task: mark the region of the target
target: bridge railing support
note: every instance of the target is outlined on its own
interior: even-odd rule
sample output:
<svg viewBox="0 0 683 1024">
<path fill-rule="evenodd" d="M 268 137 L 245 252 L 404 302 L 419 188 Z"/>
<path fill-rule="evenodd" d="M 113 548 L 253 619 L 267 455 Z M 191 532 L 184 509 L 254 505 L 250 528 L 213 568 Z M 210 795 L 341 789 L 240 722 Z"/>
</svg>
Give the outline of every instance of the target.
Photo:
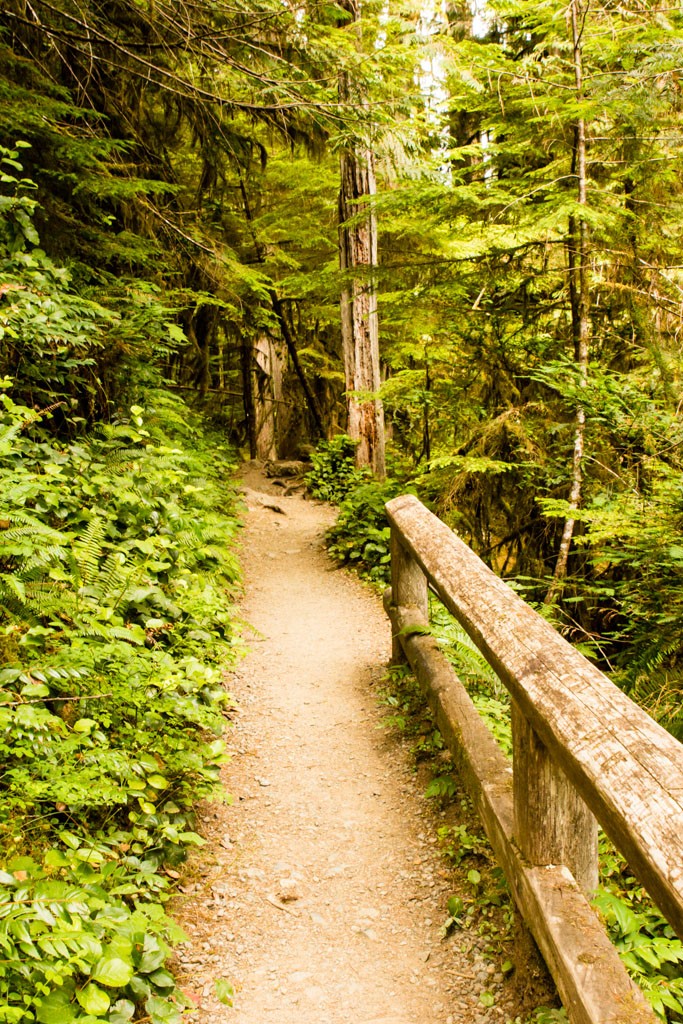
<svg viewBox="0 0 683 1024">
<path fill-rule="evenodd" d="M 392 530 L 392 588 L 385 593 L 385 606 L 391 619 L 394 659 L 408 660 L 421 685 L 507 879 L 520 912 L 533 933 L 560 992 L 573 1024 L 654 1024 L 656 1017 L 638 988 L 630 980 L 587 897 L 597 884 L 597 819 L 679 935 L 683 937 L 683 747 L 629 699 L 481 562 L 479 558 L 413 496 L 405 495 L 388 502 L 387 513 Z M 431 588 L 469 634 L 508 689 L 512 700 L 513 762 L 512 769 L 428 629 L 427 590 Z"/>
</svg>

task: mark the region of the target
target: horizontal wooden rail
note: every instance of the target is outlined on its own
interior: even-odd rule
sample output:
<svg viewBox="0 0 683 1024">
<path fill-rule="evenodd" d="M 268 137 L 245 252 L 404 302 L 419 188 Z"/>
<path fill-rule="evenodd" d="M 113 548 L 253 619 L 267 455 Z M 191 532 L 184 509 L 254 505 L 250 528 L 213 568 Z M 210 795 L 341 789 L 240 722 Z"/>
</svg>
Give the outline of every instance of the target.
<svg viewBox="0 0 683 1024">
<path fill-rule="evenodd" d="M 679 935 L 683 935 L 683 747 L 584 658 L 486 566 L 478 557 L 413 496 L 405 495 L 388 502 L 387 513 L 392 529 L 392 589 L 384 599 L 393 624 L 395 656 L 404 651 L 434 708 L 440 728 L 461 771 L 523 915 L 538 942 L 572 1020 L 578 1024 L 649 1024 L 656 1019 L 639 990 L 631 983 L 584 894 L 594 886 L 597 866 L 594 814 Z M 510 691 L 513 701 L 513 773 L 432 638 L 425 635 L 428 583 L 470 635 Z"/>
</svg>

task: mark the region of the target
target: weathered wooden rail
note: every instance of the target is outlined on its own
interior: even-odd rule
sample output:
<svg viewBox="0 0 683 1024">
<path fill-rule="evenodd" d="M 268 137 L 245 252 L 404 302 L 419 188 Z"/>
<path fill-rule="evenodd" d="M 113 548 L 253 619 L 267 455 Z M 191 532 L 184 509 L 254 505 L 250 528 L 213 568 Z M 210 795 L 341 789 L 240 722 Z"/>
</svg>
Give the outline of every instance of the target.
<svg viewBox="0 0 683 1024">
<path fill-rule="evenodd" d="M 597 883 L 597 819 L 679 935 L 683 938 L 683 747 L 582 656 L 486 566 L 451 530 L 412 496 L 404 494 L 386 505 L 392 536 L 392 588 L 385 593 L 385 605 L 393 626 L 394 657 L 408 660 L 432 706 L 441 731 L 480 816 L 521 913 L 532 932 L 557 985 L 572 1024 L 654 1024 L 656 1018 L 639 989 L 631 982 L 586 895 Z M 434 639 L 426 634 L 429 586 L 464 627 L 509 690 L 512 699 L 513 765 L 504 757 Z"/>
</svg>

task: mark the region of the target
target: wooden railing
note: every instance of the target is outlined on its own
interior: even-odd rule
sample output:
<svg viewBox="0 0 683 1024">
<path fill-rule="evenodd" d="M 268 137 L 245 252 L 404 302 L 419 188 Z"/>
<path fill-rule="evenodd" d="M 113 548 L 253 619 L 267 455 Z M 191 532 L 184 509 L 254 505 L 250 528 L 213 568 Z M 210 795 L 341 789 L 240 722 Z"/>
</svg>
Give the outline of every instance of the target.
<svg viewBox="0 0 683 1024">
<path fill-rule="evenodd" d="M 404 494 L 386 505 L 392 536 L 392 588 L 385 593 L 385 605 L 393 626 L 394 659 L 408 660 L 432 706 L 439 727 L 478 811 L 521 913 L 532 932 L 557 985 L 572 1024 L 652 1024 L 657 1019 L 639 989 L 630 980 L 587 897 L 597 884 L 597 819 L 678 934 L 683 938 L 683 747 L 581 655 L 486 566 L 451 530 L 412 496 Z M 470 635 L 508 689 L 512 699 L 513 760 L 512 767 L 492 737 L 434 639 L 426 633 L 430 587 Z"/>
</svg>

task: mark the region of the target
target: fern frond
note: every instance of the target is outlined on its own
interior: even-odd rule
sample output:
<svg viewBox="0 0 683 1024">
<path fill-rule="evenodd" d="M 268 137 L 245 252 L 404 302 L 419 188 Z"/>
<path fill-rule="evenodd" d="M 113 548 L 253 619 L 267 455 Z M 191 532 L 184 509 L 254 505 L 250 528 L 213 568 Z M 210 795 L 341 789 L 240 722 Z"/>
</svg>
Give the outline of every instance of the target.
<svg viewBox="0 0 683 1024">
<path fill-rule="evenodd" d="M 73 546 L 74 557 L 76 562 L 78 577 L 85 586 L 91 584 L 99 572 L 99 563 L 102 553 L 102 542 L 104 535 L 106 523 L 103 517 L 94 515 L 90 521 L 84 534 Z"/>
<path fill-rule="evenodd" d="M 175 534 L 175 541 L 180 551 L 195 550 L 198 544 L 203 540 L 201 531 L 194 527 L 190 526 L 189 528 L 185 528 Z"/>
<path fill-rule="evenodd" d="M 26 590 L 23 582 L 16 575 L 8 574 L 2 574 L 0 577 L 0 598 L 8 598 L 17 600 L 22 606 L 26 604 Z"/>
<path fill-rule="evenodd" d="M 25 582 L 38 580 L 45 570 L 56 563 L 60 563 L 66 561 L 67 553 L 67 549 L 61 546 L 55 545 L 41 546 L 43 547 L 28 558 L 21 568 L 19 575 Z"/>
<path fill-rule="evenodd" d="M 483 683 L 488 691 L 498 699 L 507 695 L 507 691 L 495 672 L 466 632 L 446 611 L 442 606 L 437 605 L 432 614 L 435 633 L 447 656 L 459 674 L 475 683 Z"/>
<path fill-rule="evenodd" d="M 146 455 L 146 447 L 123 447 L 108 452 L 105 458 L 105 466 L 109 469 L 115 469 L 123 465 L 137 462 Z"/>
<path fill-rule="evenodd" d="M 12 443 L 26 424 L 21 421 L 12 424 L 4 428 L 0 433 L 0 455 L 10 454 L 12 450 Z"/>
<path fill-rule="evenodd" d="M 117 591 L 121 592 L 130 583 L 130 573 L 126 571 L 126 557 L 124 553 L 117 551 L 108 555 L 98 575 L 95 588 L 101 601 L 105 600 Z"/>
</svg>

